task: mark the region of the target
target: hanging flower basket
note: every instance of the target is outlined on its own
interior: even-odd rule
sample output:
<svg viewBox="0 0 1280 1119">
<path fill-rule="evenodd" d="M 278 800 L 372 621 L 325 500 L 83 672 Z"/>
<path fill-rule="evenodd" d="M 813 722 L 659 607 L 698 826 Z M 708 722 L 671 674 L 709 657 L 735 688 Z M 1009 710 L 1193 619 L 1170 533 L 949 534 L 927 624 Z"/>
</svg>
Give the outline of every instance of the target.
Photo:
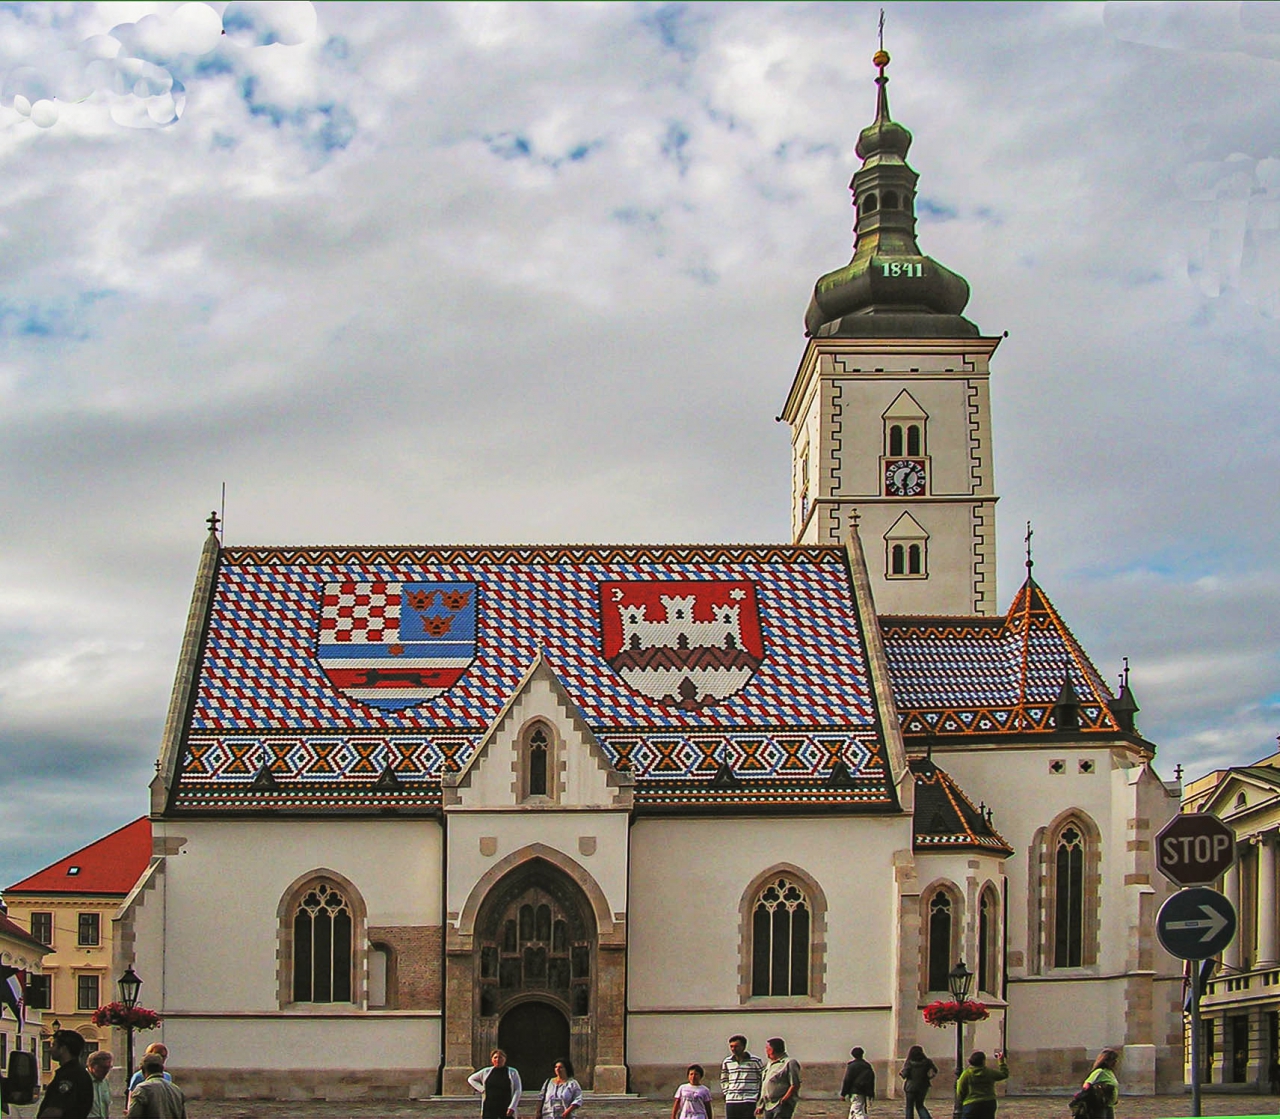
<svg viewBox="0 0 1280 1119">
<path fill-rule="evenodd" d="M 127 1008 L 123 1002 L 115 1001 L 99 1007 L 92 1016 L 93 1024 L 100 1027 L 111 1026 L 134 1029 L 140 1031 L 154 1029 L 160 1024 L 161 1017 L 157 1012 L 141 1006 Z"/>
<path fill-rule="evenodd" d="M 960 1002 L 938 1000 L 926 1006 L 923 1011 L 924 1020 L 930 1025 L 940 1028 L 959 1023 L 982 1021 L 989 1018 L 989 1011 L 984 1003 L 974 1000 L 967 1000 Z"/>
</svg>

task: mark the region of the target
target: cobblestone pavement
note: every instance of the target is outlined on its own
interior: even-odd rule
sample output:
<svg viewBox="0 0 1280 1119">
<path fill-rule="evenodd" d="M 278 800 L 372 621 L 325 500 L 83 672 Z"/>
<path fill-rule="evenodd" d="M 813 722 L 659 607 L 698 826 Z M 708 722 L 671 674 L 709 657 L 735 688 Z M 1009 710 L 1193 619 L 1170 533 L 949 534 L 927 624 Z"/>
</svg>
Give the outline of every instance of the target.
<svg viewBox="0 0 1280 1119">
<path fill-rule="evenodd" d="M 414 1102 L 373 1102 L 193 1101 L 187 1106 L 190 1119 L 364 1119 L 415 1117 L 430 1119 L 478 1119 L 479 1107 L 471 1100 L 436 1099 Z M 583 1119 L 668 1119 L 671 1109 L 665 1101 L 648 1099 L 592 1101 L 589 1096 L 583 1111 Z M 1280 1097 L 1205 1094 L 1202 1109 L 1205 1116 L 1280 1116 Z M 1188 1096 L 1123 1097 L 1116 1111 L 1117 1119 L 1170 1119 L 1190 1115 L 1190 1101 Z M 1070 1119 L 1065 1097 L 1006 1097 L 999 1102 L 999 1119 Z M 841 1101 L 830 1099 L 805 1099 L 797 1113 L 797 1119 L 845 1119 L 848 1110 Z M 900 1100 L 876 1100 L 872 1110 L 873 1119 L 896 1119 L 903 1114 Z M 951 1119 L 945 1096 L 939 1094 L 932 1113 L 939 1119 Z"/>
</svg>

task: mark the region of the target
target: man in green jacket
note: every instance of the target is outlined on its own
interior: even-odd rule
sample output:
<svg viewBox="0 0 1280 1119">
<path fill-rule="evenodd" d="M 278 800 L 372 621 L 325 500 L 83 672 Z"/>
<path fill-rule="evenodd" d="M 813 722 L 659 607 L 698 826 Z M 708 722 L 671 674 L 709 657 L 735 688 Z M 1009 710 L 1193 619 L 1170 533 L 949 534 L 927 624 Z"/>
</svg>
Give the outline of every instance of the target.
<svg viewBox="0 0 1280 1119">
<path fill-rule="evenodd" d="M 956 1096 L 960 1111 L 961 1119 L 993 1119 L 996 1113 L 997 1101 L 994 1088 L 997 1082 L 1008 1078 L 1009 1074 L 1002 1051 L 996 1051 L 994 1056 L 998 1064 L 994 1069 L 986 1066 L 986 1057 L 984 1051 L 974 1050 L 969 1059 L 969 1065 L 960 1076 L 956 1086 Z"/>
</svg>

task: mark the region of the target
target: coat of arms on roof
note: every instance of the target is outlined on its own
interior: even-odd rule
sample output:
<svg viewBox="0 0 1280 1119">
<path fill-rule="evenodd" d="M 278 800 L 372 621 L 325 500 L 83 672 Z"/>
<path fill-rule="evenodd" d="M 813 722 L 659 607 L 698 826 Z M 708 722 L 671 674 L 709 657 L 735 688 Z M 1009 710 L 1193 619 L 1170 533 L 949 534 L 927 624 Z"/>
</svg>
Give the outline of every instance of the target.
<svg viewBox="0 0 1280 1119">
<path fill-rule="evenodd" d="M 425 702 L 452 686 L 476 657 L 477 587 L 473 582 L 405 582 L 348 580 L 326 583 L 320 614 L 317 657 L 330 682 L 345 695 L 377 709 L 397 710 Z"/>
<path fill-rule="evenodd" d="M 693 711 L 721 702 L 743 689 L 765 658 L 754 585 L 749 580 L 691 581 L 604 582 L 600 583 L 603 648 L 605 658 L 632 689 L 667 706 Z"/>
</svg>

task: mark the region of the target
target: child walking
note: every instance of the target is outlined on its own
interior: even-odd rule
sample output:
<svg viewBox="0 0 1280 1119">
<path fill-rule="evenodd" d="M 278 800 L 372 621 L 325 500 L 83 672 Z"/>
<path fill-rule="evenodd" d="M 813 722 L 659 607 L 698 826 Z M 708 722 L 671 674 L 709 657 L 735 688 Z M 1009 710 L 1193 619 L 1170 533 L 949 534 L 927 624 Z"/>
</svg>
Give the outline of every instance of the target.
<svg viewBox="0 0 1280 1119">
<path fill-rule="evenodd" d="M 677 1089 L 673 1104 L 671 1119 L 713 1119 L 712 1110 L 712 1097 L 709 1089 L 701 1083 L 706 1071 L 700 1064 L 690 1064 L 687 1070 L 688 1082 Z"/>
</svg>

